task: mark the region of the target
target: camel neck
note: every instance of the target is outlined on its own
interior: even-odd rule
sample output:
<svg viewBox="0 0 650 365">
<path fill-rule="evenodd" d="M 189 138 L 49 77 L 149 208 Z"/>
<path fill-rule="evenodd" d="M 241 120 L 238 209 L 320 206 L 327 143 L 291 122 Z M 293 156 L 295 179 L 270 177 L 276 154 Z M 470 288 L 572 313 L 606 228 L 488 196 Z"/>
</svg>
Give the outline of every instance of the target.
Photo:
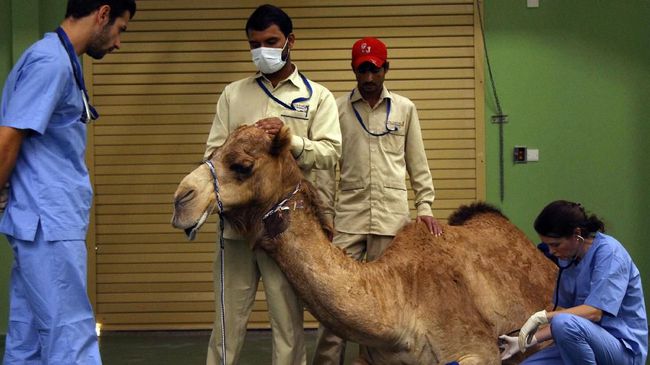
<svg viewBox="0 0 650 365">
<path fill-rule="evenodd" d="M 375 312 L 381 305 L 377 299 L 362 289 L 374 286 L 397 287 L 378 282 L 384 275 L 377 275 L 378 265 L 360 263 L 346 256 L 343 251 L 329 242 L 317 216 L 317 209 L 306 194 L 302 193 L 296 199 L 302 200 L 305 209 L 290 210 L 289 224 L 284 233 L 272 240 L 276 247 L 265 248 L 278 263 L 289 280 L 313 313 L 321 322 L 352 340 L 369 339 L 379 344 L 386 343 L 392 334 L 378 333 L 377 328 L 386 328 L 386 321 L 397 320 L 398 312 L 384 313 L 369 319 L 367 313 Z"/>
</svg>

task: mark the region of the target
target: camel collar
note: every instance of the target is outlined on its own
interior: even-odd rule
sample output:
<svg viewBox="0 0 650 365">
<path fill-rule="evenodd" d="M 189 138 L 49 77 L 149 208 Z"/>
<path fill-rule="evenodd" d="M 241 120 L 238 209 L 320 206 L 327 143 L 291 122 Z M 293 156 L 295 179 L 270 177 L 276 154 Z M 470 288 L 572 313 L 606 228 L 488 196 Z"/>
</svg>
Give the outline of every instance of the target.
<svg viewBox="0 0 650 365">
<path fill-rule="evenodd" d="M 293 197 L 295 196 L 300 189 L 301 185 L 300 181 L 296 186 L 294 190 L 282 200 L 278 203 L 262 217 L 262 221 L 264 221 L 274 214 L 278 212 L 291 209 L 290 207 L 286 206 L 287 202 Z M 296 209 L 298 204 L 294 204 L 294 209 Z"/>
</svg>

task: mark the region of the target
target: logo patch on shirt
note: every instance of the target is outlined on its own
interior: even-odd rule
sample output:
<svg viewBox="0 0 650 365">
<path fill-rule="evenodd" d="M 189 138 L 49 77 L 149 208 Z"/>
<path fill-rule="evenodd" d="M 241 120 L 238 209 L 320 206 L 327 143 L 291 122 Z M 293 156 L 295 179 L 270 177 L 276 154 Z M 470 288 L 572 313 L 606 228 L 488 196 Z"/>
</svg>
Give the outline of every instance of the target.
<svg viewBox="0 0 650 365">
<path fill-rule="evenodd" d="M 286 110 L 288 109 L 283 110 L 281 114 L 282 116 L 294 118 L 308 120 L 309 118 L 309 106 L 308 102 L 303 104 L 294 104 L 293 106 L 295 110 Z"/>
<path fill-rule="evenodd" d="M 303 113 L 307 114 L 309 110 L 309 104 L 294 104 L 295 109 L 298 111 L 305 112 Z"/>
<path fill-rule="evenodd" d="M 390 130 L 398 130 L 403 128 L 406 122 L 397 120 L 398 121 L 393 120 L 389 120 L 388 122 L 387 120 L 387 128 Z"/>
</svg>

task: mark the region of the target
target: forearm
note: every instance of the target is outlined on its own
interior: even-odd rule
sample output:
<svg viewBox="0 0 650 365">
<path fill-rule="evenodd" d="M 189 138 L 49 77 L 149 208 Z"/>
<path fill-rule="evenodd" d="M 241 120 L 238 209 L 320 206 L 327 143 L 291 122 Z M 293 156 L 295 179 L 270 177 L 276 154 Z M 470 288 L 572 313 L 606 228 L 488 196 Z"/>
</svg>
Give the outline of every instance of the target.
<svg viewBox="0 0 650 365">
<path fill-rule="evenodd" d="M 307 171 L 314 169 L 324 170 L 333 168 L 338 161 L 341 154 L 341 149 L 342 139 L 338 116 L 338 110 L 334 99 L 330 92 L 326 92 L 321 97 L 316 111 L 307 133 L 301 136 L 294 135 L 291 144 L 291 151 L 301 169 Z"/>
<path fill-rule="evenodd" d="M 0 127 L 0 190 L 8 182 L 16 162 L 22 141 L 26 132 L 9 127 Z"/>
<path fill-rule="evenodd" d="M 11 162 L 6 150 L 3 147 L 0 151 L 0 155 L 3 157 L 0 157 L 0 189 L 2 189 L 9 180 L 12 171 L 15 164 L 15 162 Z"/>
<path fill-rule="evenodd" d="M 536 338 L 538 343 L 539 343 L 552 339 L 552 336 L 551 329 L 550 325 L 547 325 L 536 332 L 534 336 Z"/>
<path fill-rule="evenodd" d="M 603 311 L 597 308 L 587 305 L 582 304 L 578 306 L 565 309 L 559 310 L 552 312 L 547 312 L 547 316 L 550 321 L 556 314 L 561 313 L 567 313 L 575 315 L 589 320 L 593 322 L 598 322 L 602 319 Z"/>
<path fill-rule="evenodd" d="M 414 202 L 419 215 L 431 215 L 431 207 L 435 197 L 435 192 L 420 129 L 419 121 L 414 110 L 410 121 L 405 143 L 405 158 L 406 166 L 414 193 Z"/>
<path fill-rule="evenodd" d="M 292 142 L 292 153 L 301 169 L 306 170 L 317 169 L 324 170 L 334 168 L 340 155 L 340 142 L 331 139 L 311 140 L 304 137 L 300 137 L 294 136 Z"/>
<path fill-rule="evenodd" d="M 407 168 L 414 193 L 414 203 L 419 215 L 431 215 L 431 207 L 435 198 L 435 192 L 432 179 L 427 161 L 425 156 L 415 159 L 410 158 L 407 154 Z M 424 151 L 421 152 L 424 156 Z"/>
<path fill-rule="evenodd" d="M 324 206 L 325 214 L 333 218 L 334 216 L 334 209 L 336 197 L 336 173 L 335 168 L 324 170 L 314 170 L 313 172 L 315 184 L 318 190 Z"/>
<path fill-rule="evenodd" d="M 593 322 L 597 322 L 601 319 L 603 314 L 601 310 L 588 305 L 581 305 L 578 306 L 546 313 L 549 323 L 555 315 L 562 313 L 572 314 L 589 320 Z M 548 325 L 542 328 L 541 328 L 535 333 L 535 337 L 539 343 L 545 341 L 552 339 L 552 325 Z"/>
</svg>

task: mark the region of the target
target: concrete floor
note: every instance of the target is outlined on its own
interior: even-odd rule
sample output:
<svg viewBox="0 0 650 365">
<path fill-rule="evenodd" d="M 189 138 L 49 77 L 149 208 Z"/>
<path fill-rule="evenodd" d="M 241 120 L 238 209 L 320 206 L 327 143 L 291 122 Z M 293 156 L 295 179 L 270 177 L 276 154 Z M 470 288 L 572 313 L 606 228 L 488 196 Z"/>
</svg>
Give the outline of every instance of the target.
<svg viewBox="0 0 650 365">
<path fill-rule="evenodd" d="M 210 333 L 206 331 L 172 331 L 170 332 L 103 332 L 100 338 L 100 349 L 104 365 L 148 365 L 152 364 L 187 365 L 205 365 L 206 351 Z M 271 364 L 271 331 L 249 331 L 243 348 L 239 365 L 262 365 Z M 316 337 L 316 330 L 306 330 L 306 339 L 308 362 L 312 355 Z M 346 364 L 350 364 L 358 352 L 357 344 L 348 344 L 346 354 Z M 0 354 L 4 354 L 5 337 L 0 335 Z"/>
</svg>

